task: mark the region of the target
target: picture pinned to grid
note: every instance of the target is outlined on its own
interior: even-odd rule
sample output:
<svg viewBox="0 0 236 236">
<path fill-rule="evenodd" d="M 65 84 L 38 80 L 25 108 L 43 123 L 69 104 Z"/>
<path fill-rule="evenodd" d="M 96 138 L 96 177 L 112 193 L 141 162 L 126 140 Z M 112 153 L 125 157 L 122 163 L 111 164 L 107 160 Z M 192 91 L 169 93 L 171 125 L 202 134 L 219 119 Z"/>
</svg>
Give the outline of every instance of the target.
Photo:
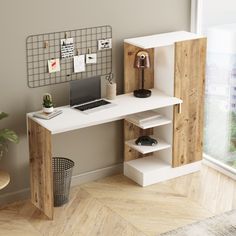
<svg viewBox="0 0 236 236">
<path fill-rule="evenodd" d="M 56 84 L 67 82 L 74 80 L 92 77 L 93 76 L 105 76 L 112 72 L 112 48 L 100 51 L 98 49 L 98 41 L 104 39 L 112 39 L 112 27 L 107 25 L 102 26 L 87 28 L 49 33 L 29 36 L 26 40 L 27 71 L 27 77 L 28 87 L 33 88 Z M 61 55 L 61 40 L 65 39 L 65 35 L 69 38 L 73 38 L 73 45 L 70 49 L 74 48 L 73 55 L 77 55 L 77 51 L 81 55 L 86 55 L 87 53 L 96 54 L 96 63 L 92 64 L 86 64 L 85 71 L 77 73 L 74 72 L 74 63 L 72 53 L 68 57 L 62 58 Z M 49 73 L 48 62 L 49 61 L 54 59 L 60 59 L 60 71 L 56 71 L 55 73 Z"/>
</svg>

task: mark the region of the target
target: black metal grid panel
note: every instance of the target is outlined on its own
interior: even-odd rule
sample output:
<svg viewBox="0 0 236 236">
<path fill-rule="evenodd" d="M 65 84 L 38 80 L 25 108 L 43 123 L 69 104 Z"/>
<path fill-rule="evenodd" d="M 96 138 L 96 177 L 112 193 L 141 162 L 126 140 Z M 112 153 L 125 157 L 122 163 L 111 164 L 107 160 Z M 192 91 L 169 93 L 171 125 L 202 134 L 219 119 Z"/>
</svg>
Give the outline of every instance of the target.
<svg viewBox="0 0 236 236">
<path fill-rule="evenodd" d="M 26 40 L 27 72 L 28 87 L 33 88 L 66 82 L 74 80 L 96 76 L 103 76 L 112 72 L 112 49 L 108 49 L 100 51 L 98 49 L 98 40 L 112 38 L 112 27 L 107 25 L 102 26 L 87 28 L 50 33 L 34 35 L 28 36 Z M 60 40 L 66 38 L 73 38 L 74 42 L 74 55 L 77 55 L 78 49 L 80 55 L 85 55 L 90 49 L 90 53 L 97 53 L 97 64 L 86 64 L 86 71 L 78 73 L 73 73 L 73 57 L 62 59 L 60 53 Z M 48 73 L 48 60 L 60 58 L 60 72 Z M 49 44 L 45 48 L 45 43 Z"/>
</svg>

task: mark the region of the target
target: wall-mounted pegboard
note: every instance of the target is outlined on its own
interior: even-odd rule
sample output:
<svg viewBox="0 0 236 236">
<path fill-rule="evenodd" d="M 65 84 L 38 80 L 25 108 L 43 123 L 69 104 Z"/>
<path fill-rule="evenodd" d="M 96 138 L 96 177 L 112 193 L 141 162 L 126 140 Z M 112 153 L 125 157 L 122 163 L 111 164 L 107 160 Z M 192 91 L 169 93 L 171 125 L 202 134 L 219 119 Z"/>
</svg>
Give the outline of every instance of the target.
<svg viewBox="0 0 236 236">
<path fill-rule="evenodd" d="M 28 36 L 26 40 L 27 68 L 28 87 L 33 88 L 56 84 L 89 77 L 106 75 L 112 72 L 112 49 L 98 50 L 98 41 L 102 39 L 112 39 L 112 30 L 111 26 L 106 25 L 102 26 L 57 32 L 42 34 Z M 95 64 L 85 64 L 85 71 L 77 73 L 74 72 L 74 57 L 62 58 L 61 51 L 61 39 L 73 38 L 73 53 L 76 57 L 77 54 L 82 55 L 86 55 L 88 52 L 97 54 L 97 60 Z M 49 74 L 48 61 L 52 59 L 60 59 L 60 71 Z"/>
</svg>

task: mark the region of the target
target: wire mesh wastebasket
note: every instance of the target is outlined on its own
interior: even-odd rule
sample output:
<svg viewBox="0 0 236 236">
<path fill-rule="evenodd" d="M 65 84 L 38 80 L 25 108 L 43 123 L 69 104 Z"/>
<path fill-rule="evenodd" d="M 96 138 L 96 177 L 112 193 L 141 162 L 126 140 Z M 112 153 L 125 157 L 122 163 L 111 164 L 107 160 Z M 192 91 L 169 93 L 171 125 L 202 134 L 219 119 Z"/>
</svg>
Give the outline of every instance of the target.
<svg viewBox="0 0 236 236">
<path fill-rule="evenodd" d="M 54 206 L 56 207 L 61 206 L 66 203 L 68 202 L 71 182 L 72 173 L 74 165 L 73 161 L 67 158 L 61 157 L 53 157 L 52 161 L 53 175 L 53 184 L 54 202 Z"/>
</svg>

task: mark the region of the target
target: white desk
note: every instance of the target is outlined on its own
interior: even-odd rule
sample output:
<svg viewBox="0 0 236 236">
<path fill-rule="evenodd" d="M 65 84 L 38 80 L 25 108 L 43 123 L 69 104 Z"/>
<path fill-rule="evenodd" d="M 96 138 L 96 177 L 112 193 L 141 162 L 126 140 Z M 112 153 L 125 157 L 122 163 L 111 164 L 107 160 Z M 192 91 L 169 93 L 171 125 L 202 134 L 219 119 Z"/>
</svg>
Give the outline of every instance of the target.
<svg viewBox="0 0 236 236">
<path fill-rule="evenodd" d="M 111 101 L 117 105 L 88 115 L 74 109 L 72 109 L 68 106 L 58 108 L 63 110 L 62 114 L 50 120 L 44 120 L 33 117 L 33 113 L 27 114 L 28 122 L 28 133 L 29 141 L 30 161 L 31 183 L 31 199 L 32 203 L 51 219 L 53 218 L 53 191 L 52 158 L 51 135 L 74 130 L 100 124 L 123 119 L 128 115 L 140 112 L 174 105 L 182 103 L 182 100 L 174 97 L 171 97 L 155 89 L 152 89 L 152 96 L 148 98 L 137 98 L 130 94 L 119 95 L 116 99 Z"/>
</svg>

